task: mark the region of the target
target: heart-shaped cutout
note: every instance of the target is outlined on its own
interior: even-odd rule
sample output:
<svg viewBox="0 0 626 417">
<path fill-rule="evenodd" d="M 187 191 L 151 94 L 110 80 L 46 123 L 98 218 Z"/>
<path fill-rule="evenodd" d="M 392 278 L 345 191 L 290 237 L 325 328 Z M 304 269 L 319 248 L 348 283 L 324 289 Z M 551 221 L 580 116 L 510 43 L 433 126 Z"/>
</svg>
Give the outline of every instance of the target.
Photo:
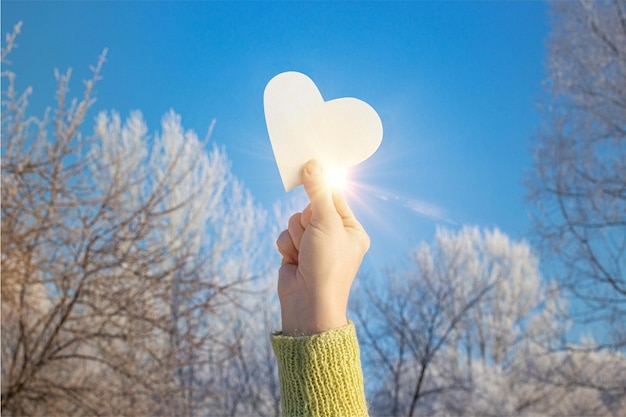
<svg viewBox="0 0 626 417">
<path fill-rule="evenodd" d="M 372 155 L 378 148 L 382 140 L 383 132 L 382 123 L 376 111 L 367 103 L 358 99 L 349 97 L 336 99 L 325 102 L 313 81 L 304 74 L 296 72 L 284 72 L 272 78 L 265 88 L 264 97 L 265 118 L 275 158 L 285 190 L 289 191 L 301 184 L 301 169 L 309 159 L 316 159 L 327 169 L 346 169 L 363 161 Z"/>
</svg>

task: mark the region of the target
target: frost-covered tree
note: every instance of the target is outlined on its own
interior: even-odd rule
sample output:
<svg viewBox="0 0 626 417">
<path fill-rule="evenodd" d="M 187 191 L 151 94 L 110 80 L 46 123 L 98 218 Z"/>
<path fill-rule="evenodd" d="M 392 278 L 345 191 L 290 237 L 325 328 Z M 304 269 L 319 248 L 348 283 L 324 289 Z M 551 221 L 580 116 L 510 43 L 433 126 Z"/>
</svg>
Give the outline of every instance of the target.
<svg viewBox="0 0 626 417">
<path fill-rule="evenodd" d="M 422 244 L 410 257 L 410 266 L 399 272 L 389 272 L 376 287 L 365 290 L 364 303 L 356 307 L 361 339 L 364 345 L 367 380 L 371 381 L 371 399 L 374 415 L 410 415 L 434 413 L 467 415 L 514 414 L 535 398 L 517 391 L 517 385 L 524 381 L 525 371 L 516 364 L 532 347 L 541 346 L 545 349 L 562 335 L 564 323 L 559 320 L 560 302 L 556 288 L 542 282 L 538 269 L 538 262 L 526 242 L 514 242 L 498 230 L 481 232 L 478 228 L 465 227 L 456 233 L 439 228 L 433 245 Z M 492 392 L 486 388 L 497 387 L 501 392 Z"/>
<path fill-rule="evenodd" d="M 93 133 L 85 136 L 82 125 L 93 103 L 92 90 L 99 77 L 105 54 L 94 68 L 81 99 L 68 100 L 69 74 L 57 75 L 57 104 L 40 119 L 27 114 L 30 89 L 19 95 L 15 88 L 15 74 L 8 69 L 5 58 L 13 47 L 19 24 L 2 53 L 2 415 L 188 415 L 225 412 L 214 407 L 221 402 L 220 383 L 211 373 L 216 365 L 236 358 L 240 336 L 232 338 L 233 314 L 246 307 L 246 299 L 256 288 L 254 282 L 267 271 L 260 259 L 265 213 L 254 204 L 251 196 L 230 171 L 230 163 L 224 150 L 183 129 L 180 118 L 172 111 L 163 117 L 160 133 L 151 135 L 140 113 L 135 111 L 124 122 L 117 113 L 99 113 Z"/>
<path fill-rule="evenodd" d="M 603 323 L 602 327 L 611 326 L 608 336 L 602 335 L 602 342 L 622 348 L 626 347 L 626 335 L 623 324 L 626 320 L 626 151 L 626 3 L 619 0 L 602 1 L 581 0 L 553 3 L 551 7 L 552 29 L 548 41 L 546 92 L 548 96 L 542 108 L 545 123 L 534 141 L 534 167 L 528 178 L 528 198 L 536 207 L 534 228 L 540 244 L 545 248 L 544 258 L 556 261 L 553 270 L 558 271 L 564 288 L 581 301 L 576 304 L 575 318 L 585 323 Z"/>
<path fill-rule="evenodd" d="M 526 356 L 525 360 L 516 365 L 524 368 L 531 377 L 522 389 L 542 399 L 530 405 L 527 414 L 531 415 L 570 416 L 568 415 L 619 416 L 626 415 L 626 357 L 620 352 L 609 350 L 598 350 L 596 342 L 591 340 L 584 340 L 579 344 L 571 346 L 567 349 L 548 351 L 537 350 Z"/>
<path fill-rule="evenodd" d="M 227 331 L 235 343 L 232 344 L 232 353 L 227 360 L 212 365 L 209 372 L 217 383 L 218 400 L 207 409 L 207 415 L 240 416 L 278 417 L 280 413 L 280 391 L 275 357 L 267 338 L 269 334 L 279 329 L 275 283 L 262 294 L 255 294 L 254 299 L 246 300 L 246 310 L 233 311 Z"/>
</svg>

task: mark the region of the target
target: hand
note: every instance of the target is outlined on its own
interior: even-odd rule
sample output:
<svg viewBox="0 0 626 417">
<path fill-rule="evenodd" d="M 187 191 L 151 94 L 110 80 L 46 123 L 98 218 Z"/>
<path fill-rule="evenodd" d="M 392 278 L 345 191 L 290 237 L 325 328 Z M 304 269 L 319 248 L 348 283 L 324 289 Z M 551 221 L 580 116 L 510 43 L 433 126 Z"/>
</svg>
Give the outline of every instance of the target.
<svg viewBox="0 0 626 417">
<path fill-rule="evenodd" d="M 343 197 L 326 182 L 322 174 L 322 167 L 317 161 L 311 160 L 305 166 L 302 173 L 302 182 L 311 202 L 303 212 L 294 214 L 289 221 L 288 229 L 282 232 L 277 241 L 278 249 L 282 256 L 282 265 L 279 271 L 278 291 L 281 307 L 283 334 L 288 336 L 301 335 L 309 335 L 341 327 L 347 324 L 346 313 L 350 288 L 365 254 L 369 248 L 370 240 L 367 234 L 355 217 Z"/>
</svg>

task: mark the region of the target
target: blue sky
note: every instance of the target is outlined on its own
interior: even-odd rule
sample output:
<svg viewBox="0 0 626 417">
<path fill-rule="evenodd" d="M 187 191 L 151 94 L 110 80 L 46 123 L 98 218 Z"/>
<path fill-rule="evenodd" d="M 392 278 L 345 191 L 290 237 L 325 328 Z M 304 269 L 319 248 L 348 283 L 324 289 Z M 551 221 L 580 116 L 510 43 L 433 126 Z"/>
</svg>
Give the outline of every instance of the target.
<svg viewBox="0 0 626 417">
<path fill-rule="evenodd" d="M 431 241 L 437 226 L 457 227 L 464 223 L 498 228 L 516 239 L 528 233 L 530 224 L 522 183 L 524 171 L 530 168 L 529 138 L 539 129 L 539 115 L 534 106 L 541 96 L 548 19 L 546 3 L 536 1 L 522 2 L 174 2 L 159 1 L 123 2 L 4 1 L 1 5 L 2 32 L 7 33 L 17 21 L 23 21 L 22 33 L 11 59 L 19 87 L 34 86 L 31 110 L 39 114 L 54 100 L 54 69 L 73 68 L 72 93 L 77 95 L 102 49 L 108 48 L 107 60 L 96 92 L 98 100 L 88 120 L 90 124 L 98 110 L 114 109 L 124 115 L 137 108 L 142 111 L 152 132 L 158 130 L 161 116 L 171 108 L 181 115 L 184 126 L 203 135 L 214 117 L 217 121 L 212 140 L 226 147 L 235 174 L 246 184 L 258 202 L 270 210 L 273 202 L 287 199 L 274 161 L 263 114 L 263 89 L 275 74 L 294 69 L 313 78 L 326 100 L 350 95 L 366 101 L 378 111 L 385 129 L 382 145 L 374 156 L 353 170 L 352 179 L 360 185 L 350 198 L 358 216 L 372 237 L 372 247 L 364 266 L 378 271 L 422 241 Z"/>
</svg>

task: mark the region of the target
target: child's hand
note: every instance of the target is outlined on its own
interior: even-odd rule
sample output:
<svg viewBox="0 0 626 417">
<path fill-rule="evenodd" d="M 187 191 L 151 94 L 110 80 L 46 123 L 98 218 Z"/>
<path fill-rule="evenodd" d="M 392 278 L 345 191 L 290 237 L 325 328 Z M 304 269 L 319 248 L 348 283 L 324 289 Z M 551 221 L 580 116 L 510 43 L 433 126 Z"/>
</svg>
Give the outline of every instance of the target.
<svg viewBox="0 0 626 417">
<path fill-rule="evenodd" d="M 283 334 L 288 336 L 301 335 L 309 335 L 341 327 L 347 324 L 346 313 L 350 289 L 364 255 L 369 248 L 370 242 L 368 235 L 354 216 L 343 197 L 326 182 L 322 174 L 322 168 L 317 161 L 311 160 L 305 166 L 302 173 L 302 181 L 310 200 L 310 205 L 301 213 L 294 214 L 289 221 L 288 230 L 282 231 L 276 243 L 282 256 L 282 265 L 279 271 L 278 291 L 281 307 Z"/>
</svg>

